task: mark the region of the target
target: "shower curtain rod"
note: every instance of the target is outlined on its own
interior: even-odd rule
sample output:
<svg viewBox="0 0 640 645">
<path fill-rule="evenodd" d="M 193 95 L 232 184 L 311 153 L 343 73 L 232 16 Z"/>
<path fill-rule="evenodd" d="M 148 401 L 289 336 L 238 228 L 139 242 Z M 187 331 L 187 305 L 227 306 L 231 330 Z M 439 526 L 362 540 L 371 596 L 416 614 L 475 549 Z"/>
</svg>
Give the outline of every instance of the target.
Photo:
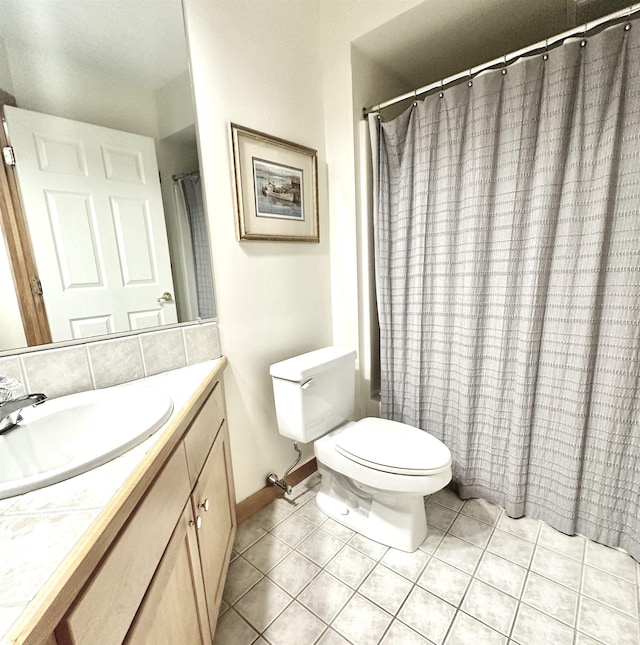
<svg viewBox="0 0 640 645">
<path fill-rule="evenodd" d="M 462 72 L 453 75 L 420 88 L 388 100 L 377 105 L 362 109 L 362 116 L 365 120 L 369 114 L 376 114 L 382 109 L 408 99 L 414 98 L 431 91 L 439 89 L 443 90 L 447 86 L 460 80 L 472 78 L 482 71 L 501 65 L 505 66 L 521 57 L 534 52 L 548 49 L 552 46 L 559 44 L 571 37 L 585 35 L 590 31 L 596 28 L 625 18 L 629 18 L 640 10 L 640 4 L 633 4 L 626 9 L 615 12 L 593 21 L 585 23 L 579 27 L 563 32 L 545 40 L 508 54 Z"/>
<path fill-rule="evenodd" d="M 200 173 L 199 169 L 194 171 L 188 172 L 176 175 L 172 175 L 172 181 L 176 181 L 198 175 L 200 174 Z"/>
</svg>

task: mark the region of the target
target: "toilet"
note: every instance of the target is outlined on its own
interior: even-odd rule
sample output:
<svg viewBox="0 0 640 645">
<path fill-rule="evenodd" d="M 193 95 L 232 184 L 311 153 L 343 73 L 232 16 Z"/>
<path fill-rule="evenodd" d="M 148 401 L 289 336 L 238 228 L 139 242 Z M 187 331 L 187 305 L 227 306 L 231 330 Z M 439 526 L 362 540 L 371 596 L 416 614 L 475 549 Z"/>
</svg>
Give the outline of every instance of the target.
<svg viewBox="0 0 640 645">
<path fill-rule="evenodd" d="M 328 516 L 366 537 L 397 549 L 409 552 L 415 551 L 427 536 L 427 527 L 424 497 L 441 489 L 451 481 L 451 452 L 441 441 L 421 429 L 405 424 L 378 418 L 368 417 L 356 422 L 347 420 L 354 410 L 355 388 L 355 351 L 328 346 L 274 364 L 270 366 L 279 433 L 297 442 L 306 443 L 314 441 L 314 450 L 321 476 L 321 487 L 316 497 L 317 506 Z"/>
</svg>

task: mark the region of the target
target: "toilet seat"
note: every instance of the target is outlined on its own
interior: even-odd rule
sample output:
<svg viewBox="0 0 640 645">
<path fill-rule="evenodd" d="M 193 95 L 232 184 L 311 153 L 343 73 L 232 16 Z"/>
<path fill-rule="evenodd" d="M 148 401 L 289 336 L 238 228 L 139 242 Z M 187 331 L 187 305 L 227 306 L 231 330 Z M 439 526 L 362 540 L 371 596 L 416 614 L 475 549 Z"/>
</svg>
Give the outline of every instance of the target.
<svg viewBox="0 0 640 645">
<path fill-rule="evenodd" d="M 451 464 L 451 454 L 448 448 L 435 437 L 413 426 L 385 419 L 368 417 L 344 429 L 335 439 L 335 448 L 341 455 L 366 467 L 402 475 L 421 476 L 434 475 L 450 468 Z"/>
</svg>

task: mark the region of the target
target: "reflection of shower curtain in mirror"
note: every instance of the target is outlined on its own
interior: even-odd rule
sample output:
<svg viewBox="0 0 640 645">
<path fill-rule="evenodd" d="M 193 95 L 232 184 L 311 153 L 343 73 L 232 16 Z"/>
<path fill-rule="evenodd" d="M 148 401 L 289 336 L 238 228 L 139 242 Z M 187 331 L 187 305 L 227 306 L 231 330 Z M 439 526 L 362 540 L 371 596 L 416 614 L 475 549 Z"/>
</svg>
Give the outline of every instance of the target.
<svg viewBox="0 0 640 645">
<path fill-rule="evenodd" d="M 184 198 L 189 227 L 194 260 L 196 291 L 199 318 L 209 318 L 216 316 L 213 289 L 208 233 L 205 217 L 201 186 L 201 179 L 199 173 L 194 173 L 180 179 L 179 182 Z"/>
</svg>

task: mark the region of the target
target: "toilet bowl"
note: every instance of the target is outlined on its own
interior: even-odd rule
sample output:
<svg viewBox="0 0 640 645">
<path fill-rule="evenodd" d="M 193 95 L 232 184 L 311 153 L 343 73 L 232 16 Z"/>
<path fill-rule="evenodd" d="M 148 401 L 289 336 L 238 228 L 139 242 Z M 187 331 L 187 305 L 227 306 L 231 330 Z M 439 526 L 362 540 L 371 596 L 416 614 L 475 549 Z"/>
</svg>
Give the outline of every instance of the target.
<svg viewBox="0 0 640 645">
<path fill-rule="evenodd" d="M 285 436 L 304 443 L 313 441 L 321 479 L 321 487 L 315 502 L 323 512 L 340 523 L 373 540 L 404 551 L 413 551 L 426 539 L 427 529 L 424 496 L 442 489 L 451 479 L 451 454 L 447 447 L 435 437 L 413 426 L 379 418 L 367 417 L 357 422 L 347 421 L 354 409 L 355 351 L 328 347 L 271 365 L 279 432 Z"/>
</svg>

